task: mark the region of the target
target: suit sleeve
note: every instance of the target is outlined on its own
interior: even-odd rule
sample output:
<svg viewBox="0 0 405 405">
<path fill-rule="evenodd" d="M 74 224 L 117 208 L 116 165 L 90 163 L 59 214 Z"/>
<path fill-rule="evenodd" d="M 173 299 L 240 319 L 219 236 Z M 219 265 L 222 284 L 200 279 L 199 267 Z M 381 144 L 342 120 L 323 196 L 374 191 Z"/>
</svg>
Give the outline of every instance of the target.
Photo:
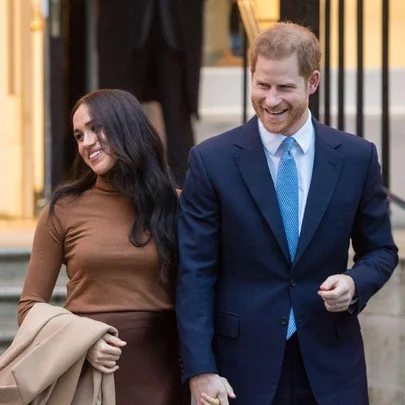
<svg viewBox="0 0 405 405">
<path fill-rule="evenodd" d="M 64 229 L 60 217 L 59 207 L 55 205 L 55 212 L 49 216 L 49 206 L 47 206 L 42 213 L 35 232 L 32 250 L 22 293 L 18 306 L 18 324 L 21 325 L 27 313 L 35 303 L 48 303 L 51 297 L 63 262 L 64 254 Z"/>
<path fill-rule="evenodd" d="M 183 380 L 185 381 L 196 375 L 206 373 L 217 373 L 216 365 L 212 345 L 214 330 L 213 320 L 214 298 L 214 291 L 217 277 L 220 236 L 220 205 L 216 194 L 209 180 L 203 160 L 197 149 L 193 148 L 190 153 L 189 160 L 189 169 L 180 199 L 178 225 L 179 257 L 179 270 L 177 286 L 176 309 L 178 321 L 183 369 Z"/>
<path fill-rule="evenodd" d="M 375 145 L 371 143 L 371 150 L 368 174 L 357 214 L 355 220 L 352 232 L 352 244 L 355 252 L 354 261 L 354 266 L 345 273 L 354 279 L 358 298 L 357 313 L 362 311 L 371 297 L 388 281 L 398 263 L 398 250 L 392 237 L 387 198 L 383 188 L 381 172 Z"/>
</svg>

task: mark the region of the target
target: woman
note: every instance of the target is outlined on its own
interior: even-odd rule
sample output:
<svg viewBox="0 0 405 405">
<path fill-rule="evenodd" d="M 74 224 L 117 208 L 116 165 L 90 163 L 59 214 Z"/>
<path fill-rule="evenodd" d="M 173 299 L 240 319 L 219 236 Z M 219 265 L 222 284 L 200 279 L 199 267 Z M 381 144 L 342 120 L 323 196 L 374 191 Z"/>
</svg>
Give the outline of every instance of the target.
<svg viewBox="0 0 405 405">
<path fill-rule="evenodd" d="M 87 358 L 94 368 L 106 373 L 115 373 L 117 405 L 177 405 L 182 403 L 183 394 L 180 383 L 181 376 L 174 305 L 174 289 L 177 261 L 176 232 L 177 191 L 170 175 L 161 140 L 151 125 L 134 96 L 122 90 L 99 90 L 85 96 L 77 102 L 72 111 L 73 130 L 78 149 L 75 171 L 78 175 L 77 180 L 63 185 L 57 190 L 39 220 L 34 239 L 33 248 L 23 291 L 19 304 L 19 324 L 35 302 L 49 302 L 62 263 L 66 265 L 68 278 L 65 308 L 76 314 L 102 321 L 118 329 L 120 339 L 107 334 L 92 347 Z"/>
</svg>

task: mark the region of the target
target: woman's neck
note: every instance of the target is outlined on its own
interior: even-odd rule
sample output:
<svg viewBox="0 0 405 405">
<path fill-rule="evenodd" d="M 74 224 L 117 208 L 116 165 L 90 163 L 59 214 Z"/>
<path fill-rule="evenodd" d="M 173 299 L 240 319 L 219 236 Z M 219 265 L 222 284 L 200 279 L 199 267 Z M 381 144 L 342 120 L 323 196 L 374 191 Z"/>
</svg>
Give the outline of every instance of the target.
<svg viewBox="0 0 405 405">
<path fill-rule="evenodd" d="M 104 191 L 113 192 L 117 191 L 115 189 L 109 180 L 107 176 L 97 176 L 95 187 L 100 189 Z"/>
</svg>

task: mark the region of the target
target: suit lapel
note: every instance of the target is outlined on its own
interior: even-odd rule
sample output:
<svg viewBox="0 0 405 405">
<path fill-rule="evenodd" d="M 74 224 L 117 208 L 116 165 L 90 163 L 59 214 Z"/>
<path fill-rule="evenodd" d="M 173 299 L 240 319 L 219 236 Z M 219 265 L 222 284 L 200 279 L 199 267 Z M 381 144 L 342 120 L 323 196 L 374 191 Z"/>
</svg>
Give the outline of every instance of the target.
<svg viewBox="0 0 405 405">
<path fill-rule="evenodd" d="M 300 237 L 294 264 L 298 262 L 315 233 L 327 208 L 332 196 L 343 165 L 343 156 L 339 153 L 337 149 L 340 144 L 329 133 L 328 128 L 314 120 L 314 124 L 316 133 L 314 167 L 302 225 Z"/>
<path fill-rule="evenodd" d="M 268 166 L 263 146 L 260 137 L 257 125 L 257 118 L 253 118 L 244 126 L 243 140 L 235 143 L 238 150 L 234 157 L 242 177 L 258 207 L 275 236 L 288 262 L 291 262 L 286 238 L 273 181 Z"/>
</svg>

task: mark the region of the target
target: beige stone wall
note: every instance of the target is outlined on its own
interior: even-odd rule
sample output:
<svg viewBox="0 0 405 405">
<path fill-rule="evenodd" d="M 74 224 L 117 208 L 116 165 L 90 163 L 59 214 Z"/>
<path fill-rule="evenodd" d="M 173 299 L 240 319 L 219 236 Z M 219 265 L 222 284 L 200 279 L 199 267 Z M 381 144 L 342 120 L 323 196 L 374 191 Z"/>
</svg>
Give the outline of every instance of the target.
<svg viewBox="0 0 405 405">
<path fill-rule="evenodd" d="M 383 289 L 372 298 L 366 308 L 360 316 L 362 331 L 364 339 L 366 356 L 370 398 L 371 405 L 405 405 L 405 302 L 404 298 L 405 284 L 405 260 L 402 260 L 391 279 Z"/>
</svg>

